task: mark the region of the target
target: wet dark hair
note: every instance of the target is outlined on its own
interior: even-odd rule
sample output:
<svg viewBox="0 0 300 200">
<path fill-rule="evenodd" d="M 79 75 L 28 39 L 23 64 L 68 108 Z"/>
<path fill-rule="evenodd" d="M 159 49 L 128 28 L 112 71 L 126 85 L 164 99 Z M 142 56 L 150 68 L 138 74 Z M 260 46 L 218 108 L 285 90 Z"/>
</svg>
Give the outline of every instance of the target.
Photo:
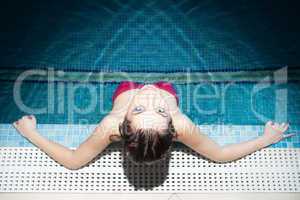
<svg viewBox="0 0 300 200">
<path fill-rule="evenodd" d="M 161 160 L 170 152 L 172 144 L 172 139 L 177 136 L 171 119 L 167 129 L 162 131 L 158 131 L 154 129 L 138 129 L 136 130 L 131 127 L 131 122 L 126 118 L 119 126 L 119 130 L 121 137 L 124 142 L 124 149 L 125 153 L 130 159 L 132 161 L 136 163 L 140 163 L 151 164 L 157 161 Z"/>
</svg>

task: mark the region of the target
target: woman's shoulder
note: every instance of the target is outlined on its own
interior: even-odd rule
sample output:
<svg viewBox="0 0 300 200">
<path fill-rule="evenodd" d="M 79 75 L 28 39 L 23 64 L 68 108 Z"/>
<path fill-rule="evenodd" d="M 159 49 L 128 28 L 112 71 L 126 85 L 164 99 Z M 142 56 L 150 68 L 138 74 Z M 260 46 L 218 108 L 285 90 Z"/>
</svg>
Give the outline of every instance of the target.
<svg viewBox="0 0 300 200">
<path fill-rule="evenodd" d="M 173 125 L 175 129 L 177 136 L 177 141 L 181 141 L 182 140 L 184 136 L 189 135 L 187 134 L 191 129 L 195 128 L 193 127 L 194 123 L 189 119 L 189 117 L 185 115 L 185 114 L 181 112 L 178 112 L 172 116 L 172 119 Z"/>
<path fill-rule="evenodd" d="M 102 120 L 101 122 L 108 124 L 112 126 L 119 126 L 119 124 L 123 121 L 125 116 L 123 115 L 125 114 L 117 113 L 112 113 L 114 112 L 107 114 Z"/>
<path fill-rule="evenodd" d="M 105 117 L 100 120 L 95 129 L 93 134 L 96 135 L 103 135 L 107 136 L 105 137 L 106 139 L 111 141 L 111 137 L 114 136 L 120 137 L 119 130 L 119 126 L 121 122 L 122 124 L 123 119 L 121 116 L 114 114 L 107 114 Z"/>
</svg>

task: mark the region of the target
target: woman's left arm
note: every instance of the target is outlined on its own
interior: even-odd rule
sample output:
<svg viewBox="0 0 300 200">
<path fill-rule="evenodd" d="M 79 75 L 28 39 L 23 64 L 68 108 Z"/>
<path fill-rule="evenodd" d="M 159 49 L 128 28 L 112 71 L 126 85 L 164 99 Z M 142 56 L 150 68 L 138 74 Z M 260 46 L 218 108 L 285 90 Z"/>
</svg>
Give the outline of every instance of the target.
<svg viewBox="0 0 300 200">
<path fill-rule="evenodd" d="M 283 134 L 288 128 L 288 124 L 281 124 L 273 123 L 270 121 L 266 123 L 263 135 L 256 138 L 252 140 L 247 141 L 236 144 L 232 144 L 222 147 L 210 138 L 199 129 L 188 117 L 183 114 L 178 115 L 180 116 L 175 117 L 174 124 L 175 129 L 178 135 L 177 141 L 181 142 L 191 148 L 198 153 L 208 158 L 217 162 L 226 162 L 238 159 L 272 144 L 277 142 L 284 138 L 291 136 L 295 134 Z"/>
</svg>

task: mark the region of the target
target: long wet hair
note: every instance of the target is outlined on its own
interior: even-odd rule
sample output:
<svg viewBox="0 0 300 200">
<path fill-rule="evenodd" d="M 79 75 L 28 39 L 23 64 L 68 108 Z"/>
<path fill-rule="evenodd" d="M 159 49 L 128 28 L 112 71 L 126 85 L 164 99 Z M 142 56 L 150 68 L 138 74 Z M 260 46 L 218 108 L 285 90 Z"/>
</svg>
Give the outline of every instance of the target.
<svg viewBox="0 0 300 200">
<path fill-rule="evenodd" d="M 124 143 L 124 149 L 125 155 L 129 157 L 129 159 L 135 163 L 140 163 L 151 164 L 163 159 L 170 153 L 171 148 L 174 137 L 177 137 L 174 127 L 171 119 L 166 130 L 159 131 L 152 129 L 133 129 L 131 126 L 131 122 L 126 118 L 119 126 L 119 131 L 122 139 Z"/>
</svg>

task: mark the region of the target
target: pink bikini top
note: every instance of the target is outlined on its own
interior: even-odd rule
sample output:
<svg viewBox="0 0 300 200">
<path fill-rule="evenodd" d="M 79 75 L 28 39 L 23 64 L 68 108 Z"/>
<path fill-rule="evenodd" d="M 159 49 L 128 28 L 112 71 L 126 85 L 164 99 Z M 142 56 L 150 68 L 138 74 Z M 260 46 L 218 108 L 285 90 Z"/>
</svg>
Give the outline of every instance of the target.
<svg viewBox="0 0 300 200">
<path fill-rule="evenodd" d="M 122 81 L 117 88 L 114 93 L 112 98 L 113 102 L 117 97 L 117 96 L 126 91 L 133 89 L 141 88 L 145 85 L 144 84 L 140 84 L 132 81 Z M 168 92 L 176 98 L 177 103 L 178 105 L 179 100 L 177 94 L 177 93 L 173 85 L 170 83 L 162 81 L 157 82 L 152 84 L 153 85 L 160 89 L 164 90 Z"/>
</svg>

